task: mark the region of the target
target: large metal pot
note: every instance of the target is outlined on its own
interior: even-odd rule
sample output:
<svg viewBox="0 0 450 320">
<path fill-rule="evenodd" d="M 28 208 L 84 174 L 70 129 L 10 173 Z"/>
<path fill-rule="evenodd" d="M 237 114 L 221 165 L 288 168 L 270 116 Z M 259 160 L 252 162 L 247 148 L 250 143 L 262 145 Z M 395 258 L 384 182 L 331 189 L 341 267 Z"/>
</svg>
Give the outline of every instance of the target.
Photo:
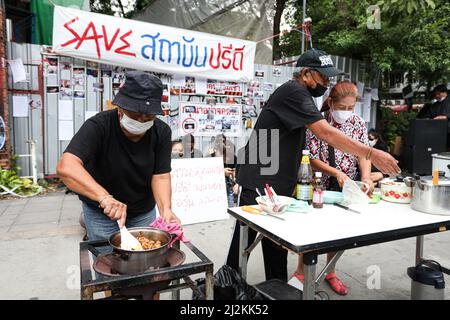
<svg viewBox="0 0 450 320">
<path fill-rule="evenodd" d="M 161 242 L 161 247 L 151 250 L 137 251 L 121 249 L 120 246 L 121 241 L 120 232 L 116 232 L 109 237 L 109 242 L 113 249 L 113 254 L 106 258 L 112 267 L 113 270 L 119 273 L 128 274 L 140 273 L 153 268 L 164 267 L 168 262 L 169 245 L 171 241 L 171 235 L 167 232 L 159 229 L 148 227 L 143 228 L 132 228 L 128 229 L 133 236 L 138 237 L 145 237 L 152 240 Z"/>
<path fill-rule="evenodd" d="M 432 167 L 433 173 L 436 169 L 439 171 L 445 172 L 445 177 L 450 178 L 450 152 L 442 152 L 444 153 L 440 153 L 432 154 Z"/>
<path fill-rule="evenodd" d="M 411 204 L 411 208 L 414 210 L 427 213 L 439 215 L 450 215 L 450 178 L 440 177 L 439 180 L 438 185 L 433 185 L 432 176 L 425 176 L 417 179 L 411 178 L 405 178 L 405 182 L 407 185 L 412 187 L 413 193 Z"/>
</svg>

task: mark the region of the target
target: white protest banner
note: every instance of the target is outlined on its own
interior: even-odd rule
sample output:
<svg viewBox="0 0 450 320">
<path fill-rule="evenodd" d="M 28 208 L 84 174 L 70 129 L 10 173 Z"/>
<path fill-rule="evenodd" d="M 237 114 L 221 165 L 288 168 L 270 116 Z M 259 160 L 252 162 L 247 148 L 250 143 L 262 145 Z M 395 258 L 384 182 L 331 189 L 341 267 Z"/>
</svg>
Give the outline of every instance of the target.
<svg viewBox="0 0 450 320">
<path fill-rule="evenodd" d="M 173 159 L 171 163 L 172 168 L 171 175 L 172 197 L 172 210 L 181 221 L 183 225 L 225 219 L 229 218 L 227 211 L 227 203 L 223 161 L 222 157 L 214 157 L 210 158 L 180 159 Z"/>
<path fill-rule="evenodd" d="M 174 74 L 179 74 L 231 81 L 249 81 L 253 76 L 256 42 L 249 41 L 165 26 L 88 12 L 70 8 L 55 6 L 54 10 L 53 33 L 53 50 L 59 54 L 128 68 Z"/>
<path fill-rule="evenodd" d="M 242 106 L 235 104 L 217 104 L 213 105 L 209 104 L 194 102 L 183 102 L 185 101 L 179 103 L 179 135 L 183 136 L 189 133 L 198 136 L 214 136 L 220 134 L 224 134 L 228 136 L 238 137 L 241 133 L 242 117 Z"/>
</svg>

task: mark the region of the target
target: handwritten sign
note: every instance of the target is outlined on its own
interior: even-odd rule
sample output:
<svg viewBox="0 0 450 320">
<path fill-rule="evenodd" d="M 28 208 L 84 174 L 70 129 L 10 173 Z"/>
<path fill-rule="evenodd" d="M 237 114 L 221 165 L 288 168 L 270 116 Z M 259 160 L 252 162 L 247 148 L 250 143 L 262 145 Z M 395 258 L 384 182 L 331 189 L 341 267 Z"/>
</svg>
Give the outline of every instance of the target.
<svg viewBox="0 0 450 320">
<path fill-rule="evenodd" d="M 225 219 L 229 218 L 227 211 L 226 186 L 225 183 L 223 162 L 222 158 L 217 157 L 213 158 L 177 159 L 172 159 L 171 183 L 172 181 L 172 207 L 173 211 L 180 219 L 183 225 Z"/>
<path fill-rule="evenodd" d="M 253 76 L 256 42 L 249 41 L 159 25 L 88 12 L 70 8 L 55 6 L 53 28 L 53 50 L 59 54 L 130 68 L 158 72 L 177 74 L 185 74 L 222 80 L 237 81 L 249 81 Z"/>
<path fill-rule="evenodd" d="M 242 106 L 235 104 L 217 104 L 213 105 L 204 103 L 188 102 L 179 102 L 180 117 L 179 115 L 179 135 L 183 136 L 190 133 L 191 134 L 199 136 L 213 136 L 224 133 L 228 136 L 240 136 L 241 132 L 242 118 Z"/>
</svg>

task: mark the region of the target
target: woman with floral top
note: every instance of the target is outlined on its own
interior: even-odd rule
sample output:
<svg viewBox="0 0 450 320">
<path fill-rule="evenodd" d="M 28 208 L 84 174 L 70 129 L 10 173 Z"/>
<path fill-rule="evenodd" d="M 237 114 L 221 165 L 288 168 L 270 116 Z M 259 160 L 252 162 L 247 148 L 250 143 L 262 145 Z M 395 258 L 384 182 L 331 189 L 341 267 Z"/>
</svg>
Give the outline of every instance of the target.
<svg viewBox="0 0 450 320">
<path fill-rule="evenodd" d="M 306 145 L 310 152 L 311 164 L 314 170 L 319 171 L 323 173 L 323 179 L 326 190 L 331 190 L 340 191 L 345 181 L 349 179 L 354 180 L 360 180 L 367 183 L 373 190 L 373 183 L 370 178 L 371 172 L 371 161 L 364 158 L 355 156 L 333 148 L 325 142 L 320 140 L 309 130 L 306 131 Z M 354 113 L 355 106 L 358 92 L 356 85 L 348 81 L 340 81 L 331 89 L 329 97 L 325 100 L 320 112 L 325 112 L 325 117 L 330 124 L 350 137 L 360 142 L 368 145 L 368 138 L 367 129 L 364 120 Z M 326 277 L 327 282 L 336 293 L 343 295 L 348 294 L 348 289 L 336 275 L 334 268 Z M 293 276 L 302 282 L 304 278 L 302 256 L 300 255 L 297 269 Z M 335 255 L 335 253 L 327 253 L 327 264 Z"/>
</svg>

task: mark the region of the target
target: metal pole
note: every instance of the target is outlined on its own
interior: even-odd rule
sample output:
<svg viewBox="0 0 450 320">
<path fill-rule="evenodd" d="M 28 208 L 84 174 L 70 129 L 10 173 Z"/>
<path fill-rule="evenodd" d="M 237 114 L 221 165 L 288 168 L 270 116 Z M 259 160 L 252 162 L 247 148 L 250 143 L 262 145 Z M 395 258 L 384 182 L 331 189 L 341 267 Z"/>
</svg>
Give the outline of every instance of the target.
<svg viewBox="0 0 450 320">
<path fill-rule="evenodd" d="M 37 184 L 37 172 L 36 153 L 36 141 L 32 140 L 30 140 L 31 162 L 32 170 L 33 183 L 36 184 Z"/>
<path fill-rule="evenodd" d="M 302 26 L 306 18 L 306 0 L 303 0 L 303 8 L 302 6 L 303 11 Z M 305 36 L 304 32 L 302 32 L 302 41 L 301 54 L 303 54 L 305 50 Z M 303 27 L 302 30 L 303 31 Z"/>
</svg>

